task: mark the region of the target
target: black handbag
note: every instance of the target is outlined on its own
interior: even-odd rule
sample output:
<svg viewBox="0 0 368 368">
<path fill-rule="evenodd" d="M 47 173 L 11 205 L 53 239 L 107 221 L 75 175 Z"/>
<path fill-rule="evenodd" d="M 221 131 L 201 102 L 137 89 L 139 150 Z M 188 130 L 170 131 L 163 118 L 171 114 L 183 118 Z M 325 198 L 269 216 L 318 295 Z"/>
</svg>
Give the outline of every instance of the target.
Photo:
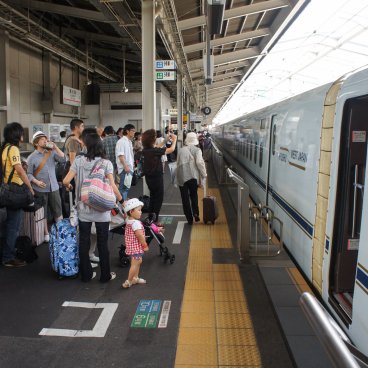
<svg viewBox="0 0 368 368">
<path fill-rule="evenodd" d="M 138 181 L 138 177 L 136 171 L 134 171 L 132 175 L 132 177 L 131 186 L 135 186 L 136 185 Z"/>
<path fill-rule="evenodd" d="M 2 183 L 0 187 L 0 207 L 5 207 L 11 209 L 18 209 L 25 208 L 32 204 L 34 200 L 33 196 L 28 187 L 24 184 L 21 185 L 11 182 L 15 171 L 14 167 L 9 176 L 7 183 Z M 5 159 L 5 163 L 2 169 L 2 180 L 4 177 L 6 163 Z M 11 146 L 9 146 L 7 153 L 6 159 L 7 159 Z"/>
</svg>

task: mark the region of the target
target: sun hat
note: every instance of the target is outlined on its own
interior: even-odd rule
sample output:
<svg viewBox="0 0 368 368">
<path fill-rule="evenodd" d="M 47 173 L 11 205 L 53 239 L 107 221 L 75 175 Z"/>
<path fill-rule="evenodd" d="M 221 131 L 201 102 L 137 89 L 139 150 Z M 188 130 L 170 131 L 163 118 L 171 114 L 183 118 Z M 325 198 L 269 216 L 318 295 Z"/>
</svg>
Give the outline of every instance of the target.
<svg viewBox="0 0 368 368">
<path fill-rule="evenodd" d="M 198 135 L 194 132 L 190 132 L 186 134 L 185 144 L 188 145 L 198 145 L 199 143 L 197 136 Z"/>
<path fill-rule="evenodd" d="M 41 131 L 37 131 L 36 134 L 35 132 L 32 138 L 32 144 L 34 144 L 35 140 L 41 138 L 41 137 L 45 137 L 47 138 L 46 134 Z"/>
<path fill-rule="evenodd" d="M 132 198 L 125 202 L 124 208 L 123 206 L 125 212 L 131 211 L 132 210 L 140 206 L 144 207 L 144 204 L 136 198 Z"/>
</svg>

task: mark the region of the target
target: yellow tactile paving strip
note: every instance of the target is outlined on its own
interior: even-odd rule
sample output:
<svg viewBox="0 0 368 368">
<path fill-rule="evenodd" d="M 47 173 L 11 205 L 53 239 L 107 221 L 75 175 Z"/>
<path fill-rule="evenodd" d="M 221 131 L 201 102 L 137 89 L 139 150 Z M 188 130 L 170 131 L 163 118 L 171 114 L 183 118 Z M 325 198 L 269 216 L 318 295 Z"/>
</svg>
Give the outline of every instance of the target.
<svg viewBox="0 0 368 368">
<path fill-rule="evenodd" d="M 314 294 L 310 288 L 308 284 L 299 271 L 296 267 L 292 267 L 290 268 L 286 268 L 286 270 L 300 293 L 301 294 L 304 292 L 308 292 L 312 294 Z"/>
<path fill-rule="evenodd" d="M 248 309 L 237 264 L 212 264 L 212 248 L 231 248 L 232 244 L 226 221 L 224 210 L 218 190 L 212 189 L 208 194 L 216 196 L 219 210 L 219 217 L 214 225 L 194 224 L 192 228 L 186 280 L 182 306 L 175 367 L 179 368 L 210 367 L 216 368 L 243 367 L 261 367 L 261 358 L 257 346 L 251 318 Z"/>
</svg>

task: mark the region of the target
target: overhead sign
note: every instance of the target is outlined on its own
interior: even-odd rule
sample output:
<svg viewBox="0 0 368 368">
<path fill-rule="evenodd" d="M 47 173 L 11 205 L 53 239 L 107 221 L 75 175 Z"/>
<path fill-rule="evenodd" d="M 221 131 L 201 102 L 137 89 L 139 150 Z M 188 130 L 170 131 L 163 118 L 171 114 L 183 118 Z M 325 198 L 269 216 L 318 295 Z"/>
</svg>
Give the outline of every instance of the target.
<svg viewBox="0 0 368 368">
<path fill-rule="evenodd" d="M 176 72 L 174 71 L 156 71 L 156 81 L 172 81 L 176 80 Z"/>
<path fill-rule="evenodd" d="M 178 110 L 174 108 L 175 109 L 168 109 L 168 112 L 170 116 L 177 116 L 178 112 Z"/>
<path fill-rule="evenodd" d="M 175 70 L 176 68 L 176 64 L 174 60 L 156 60 L 156 69 L 161 70 Z"/>
<path fill-rule="evenodd" d="M 62 84 L 61 95 L 61 103 L 66 105 L 77 106 L 81 106 L 81 90 L 76 89 L 63 85 Z"/>
</svg>

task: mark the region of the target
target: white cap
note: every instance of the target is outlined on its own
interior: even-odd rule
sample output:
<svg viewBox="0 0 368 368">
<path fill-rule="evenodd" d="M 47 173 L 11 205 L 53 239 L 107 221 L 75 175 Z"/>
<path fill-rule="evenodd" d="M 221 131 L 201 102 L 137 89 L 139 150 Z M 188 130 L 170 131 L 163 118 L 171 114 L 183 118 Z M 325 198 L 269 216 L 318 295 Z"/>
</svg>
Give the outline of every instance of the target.
<svg viewBox="0 0 368 368">
<path fill-rule="evenodd" d="M 131 210 L 140 206 L 144 207 L 144 203 L 143 203 L 136 198 L 132 198 L 125 202 L 124 207 L 123 207 L 125 212 L 131 211 Z"/>
<path fill-rule="evenodd" d="M 198 135 L 194 132 L 190 132 L 186 134 L 185 144 L 188 145 L 198 145 L 199 143 L 197 136 Z"/>
<path fill-rule="evenodd" d="M 41 131 L 37 131 L 36 134 L 35 132 L 32 138 L 32 145 L 37 138 L 45 137 L 47 138 L 46 134 Z"/>
</svg>

